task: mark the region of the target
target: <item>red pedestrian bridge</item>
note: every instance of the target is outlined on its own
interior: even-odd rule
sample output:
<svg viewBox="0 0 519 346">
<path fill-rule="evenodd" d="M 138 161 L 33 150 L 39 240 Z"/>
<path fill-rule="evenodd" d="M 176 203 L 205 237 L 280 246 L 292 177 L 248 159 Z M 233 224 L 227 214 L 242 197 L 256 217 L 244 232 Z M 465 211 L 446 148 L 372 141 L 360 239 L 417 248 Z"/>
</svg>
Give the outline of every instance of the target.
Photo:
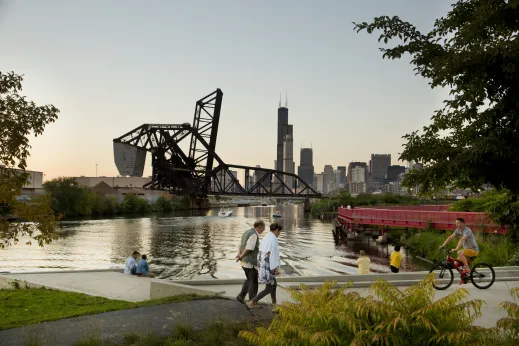
<svg viewBox="0 0 519 346">
<path fill-rule="evenodd" d="M 485 213 L 477 212 L 452 212 L 448 211 L 448 206 L 442 205 L 421 206 L 396 206 L 368 207 L 349 209 L 342 207 L 338 208 L 338 222 L 347 228 L 351 230 L 353 225 L 373 225 L 382 226 L 382 232 L 390 226 L 397 227 L 410 227 L 422 229 L 429 225 L 433 228 L 439 230 L 455 230 L 455 220 L 458 218 L 463 218 L 467 226 L 475 231 L 482 231 L 490 233 L 507 234 L 507 229 L 491 221 Z"/>
</svg>

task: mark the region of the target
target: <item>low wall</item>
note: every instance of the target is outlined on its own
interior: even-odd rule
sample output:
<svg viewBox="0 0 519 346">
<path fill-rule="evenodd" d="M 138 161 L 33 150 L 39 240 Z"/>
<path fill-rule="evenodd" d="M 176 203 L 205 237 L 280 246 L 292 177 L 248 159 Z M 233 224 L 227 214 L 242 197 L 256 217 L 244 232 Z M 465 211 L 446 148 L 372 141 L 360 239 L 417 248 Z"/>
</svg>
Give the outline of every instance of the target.
<svg viewBox="0 0 519 346">
<path fill-rule="evenodd" d="M 195 288 L 192 286 L 169 282 L 160 282 L 155 280 L 150 283 L 150 300 L 151 300 L 169 297 L 185 294 L 194 294 L 204 296 L 217 296 L 226 292 L 216 292 L 208 290 L 201 288 Z"/>
</svg>

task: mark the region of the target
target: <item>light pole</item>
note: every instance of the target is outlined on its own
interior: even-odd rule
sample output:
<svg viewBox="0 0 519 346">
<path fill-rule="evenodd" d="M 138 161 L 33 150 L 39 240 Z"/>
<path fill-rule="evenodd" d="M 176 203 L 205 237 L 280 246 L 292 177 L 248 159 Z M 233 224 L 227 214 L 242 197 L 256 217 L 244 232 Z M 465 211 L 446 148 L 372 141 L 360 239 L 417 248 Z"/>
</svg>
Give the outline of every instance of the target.
<svg viewBox="0 0 519 346">
<path fill-rule="evenodd" d="M 97 173 L 98 164 L 95 164 L 96 168 L 96 179 L 98 174 Z"/>
</svg>

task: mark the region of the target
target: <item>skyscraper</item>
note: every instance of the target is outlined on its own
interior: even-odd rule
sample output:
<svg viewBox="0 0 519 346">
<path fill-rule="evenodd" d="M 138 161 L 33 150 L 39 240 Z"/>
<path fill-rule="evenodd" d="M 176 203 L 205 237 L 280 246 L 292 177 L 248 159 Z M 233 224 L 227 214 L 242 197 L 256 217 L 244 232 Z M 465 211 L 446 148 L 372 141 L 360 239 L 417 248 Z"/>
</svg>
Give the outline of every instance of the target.
<svg viewBox="0 0 519 346">
<path fill-rule="evenodd" d="M 287 134 L 284 139 L 283 144 L 283 171 L 289 173 L 294 173 L 293 150 L 293 142 L 291 134 Z M 294 187 L 294 178 L 285 174 L 284 179 L 285 184 L 291 189 L 295 188 Z"/>
<path fill-rule="evenodd" d="M 281 97 L 280 99 L 278 113 L 277 141 L 276 166 L 276 170 L 283 171 L 284 162 L 284 142 L 287 135 L 291 135 L 292 144 L 293 142 L 293 125 L 288 125 L 288 115 L 287 100 L 284 107 L 281 106 Z M 293 146 L 292 151 L 293 153 Z"/>
<path fill-rule="evenodd" d="M 338 186 L 339 188 L 343 188 L 345 187 L 347 182 L 346 180 L 347 174 L 346 175 L 347 168 L 344 166 L 338 166 L 337 169 L 340 173 L 339 174 L 339 181 Z"/>
<path fill-rule="evenodd" d="M 326 165 L 325 164 L 323 173 L 326 174 L 327 178 L 326 179 L 328 185 L 327 187 L 327 191 L 330 191 L 328 192 L 335 190 L 335 175 L 333 167 L 330 165 Z"/>
<path fill-rule="evenodd" d="M 368 171 L 366 162 L 350 162 L 348 166 L 348 176 L 347 174 L 348 183 L 349 183 L 353 182 L 352 177 L 352 169 L 356 167 L 364 167 L 365 169 L 365 176 L 363 181 L 366 182 L 368 179 Z"/>
<path fill-rule="evenodd" d="M 386 177 L 388 167 L 391 166 L 391 154 L 372 154 L 370 164 L 370 171 L 373 181 L 383 184 L 385 183 L 385 175 Z"/>
<path fill-rule="evenodd" d="M 302 148 L 300 152 L 300 165 L 298 168 L 298 175 L 307 185 L 315 187 L 314 182 L 314 177 L 313 154 L 313 150 L 310 148 Z"/>
</svg>

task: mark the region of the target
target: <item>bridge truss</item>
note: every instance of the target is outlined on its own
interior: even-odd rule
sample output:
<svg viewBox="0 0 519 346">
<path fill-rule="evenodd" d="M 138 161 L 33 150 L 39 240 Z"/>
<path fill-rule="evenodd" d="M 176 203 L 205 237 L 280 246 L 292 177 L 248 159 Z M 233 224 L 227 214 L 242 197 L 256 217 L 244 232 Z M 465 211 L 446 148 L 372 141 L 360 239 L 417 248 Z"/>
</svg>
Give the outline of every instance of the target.
<svg viewBox="0 0 519 346">
<path fill-rule="evenodd" d="M 143 176 L 147 152 L 152 154 L 152 180 L 143 187 L 156 190 L 167 190 L 171 193 L 205 197 L 210 194 L 227 195 L 267 196 L 301 198 L 317 198 L 322 196 L 295 174 L 257 167 L 227 164 L 215 152 L 223 94 L 219 89 L 196 102 L 193 124 L 144 124 L 113 140 L 115 162 L 120 174 L 124 176 Z M 245 171 L 245 184 L 240 183 L 235 170 Z M 182 146 L 184 140 L 189 140 L 189 151 L 185 153 Z"/>
</svg>

